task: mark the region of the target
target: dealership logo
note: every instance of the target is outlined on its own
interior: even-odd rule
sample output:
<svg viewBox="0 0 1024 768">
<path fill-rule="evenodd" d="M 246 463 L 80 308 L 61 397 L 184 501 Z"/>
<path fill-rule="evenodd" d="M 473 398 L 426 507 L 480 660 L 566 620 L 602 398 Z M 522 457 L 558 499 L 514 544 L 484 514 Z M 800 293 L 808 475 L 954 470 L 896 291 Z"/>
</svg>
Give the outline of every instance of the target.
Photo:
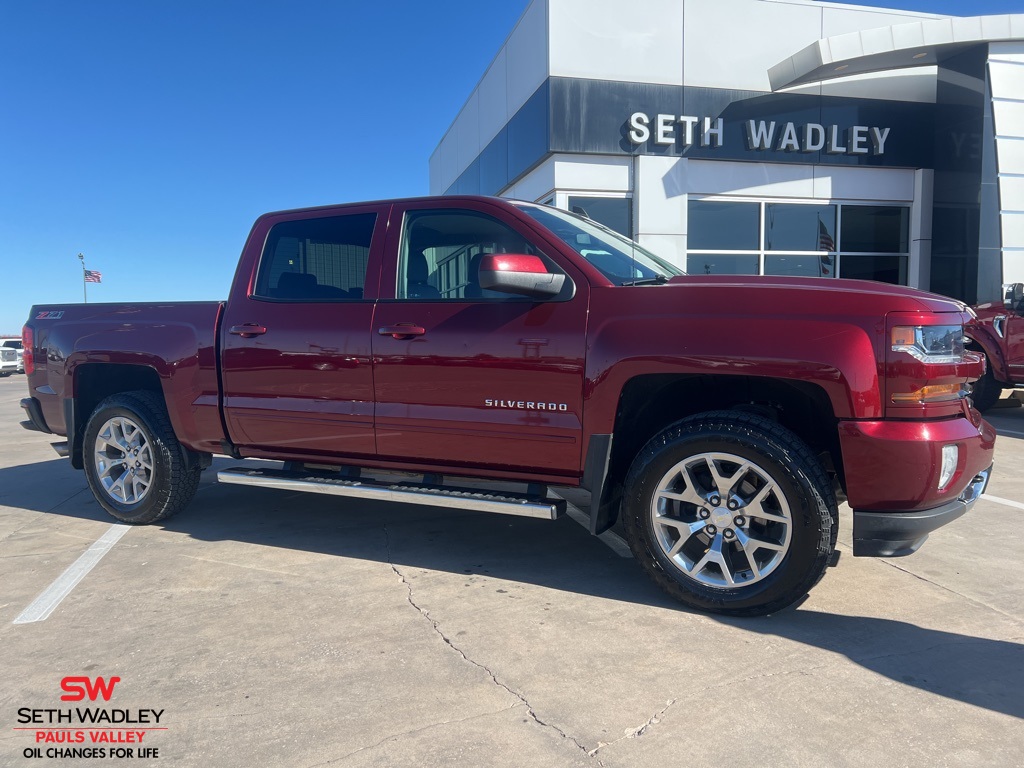
<svg viewBox="0 0 1024 768">
<path fill-rule="evenodd" d="M 111 677 L 105 681 L 103 677 L 92 678 L 81 676 L 69 676 L 61 679 L 61 689 L 68 692 L 60 697 L 62 701 L 82 701 L 87 695 L 90 701 L 94 701 L 101 695 L 104 701 L 109 701 L 115 686 L 122 679 L 118 677 Z"/>
<path fill-rule="evenodd" d="M 887 127 L 856 125 L 845 128 L 837 124 L 825 125 L 817 123 L 798 124 L 794 122 L 781 122 L 749 119 L 745 121 L 746 148 L 751 151 L 801 152 L 806 153 L 823 151 L 832 155 L 884 155 L 891 128 Z M 725 124 L 723 118 L 717 118 L 667 114 L 648 115 L 642 112 L 635 112 L 628 118 L 627 133 L 631 144 L 640 145 L 651 141 L 658 146 L 680 146 L 687 148 L 697 144 L 702 147 L 722 147 L 725 140 Z"/>
<path fill-rule="evenodd" d="M 117 676 L 66 676 L 60 679 L 61 702 L 94 702 L 94 706 L 57 707 L 18 707 L 15 731 L 32 735 L 34 745 L 22 748 L 22 756 L 27 759 L 83 759 L 132 758 L 155 759 L 160 757 L 159 748 L 150 744 L 154 732 L 168 730 L 162 721 L 165 710 L 152 708 L 106 707 L 102 703 L 110 701 L 121 678 Z"/>
</svg>

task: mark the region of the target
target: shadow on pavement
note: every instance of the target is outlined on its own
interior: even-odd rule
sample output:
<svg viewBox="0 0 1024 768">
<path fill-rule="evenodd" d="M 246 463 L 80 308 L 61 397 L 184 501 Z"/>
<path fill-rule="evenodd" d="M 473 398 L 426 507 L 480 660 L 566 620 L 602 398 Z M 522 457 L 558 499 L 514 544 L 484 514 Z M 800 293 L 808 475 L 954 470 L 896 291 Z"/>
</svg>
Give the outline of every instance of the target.
<svg viewBox="0 0 1024 768">
<path fill-rule="evenodd" d="M 0 506 L 57 514 L 83 519 L 113 522 L 112 518 L 93 500 L 83 473 L 73 469 L 67 459 L 56 457 L 46 461 L 9 467 L 0 467 Z M 75 499 L 86 500 L 86 504 L 68 504 Z"/>
<path fill-rule="evenodd" d="M 620 558 L 567 517 L 554 522 L 438 508 L 350 500 L 306 494 L 216 484 L 210 471 L 190 507 L 161 526 L 205 542 L 230 541 L 395 564 L 402 568 L 485 576 L 683 613 L 687 610 L 660 593 L 633 560 Z M 743 631 L 779 637 L 840 654 L 855 663 L 893 681 L 965 703 L 1024 719 L 1024 645 L 930 629 L 890 619 L 826 614 L 798 609 L 759 619 L 717 618 L 721 624 Z M 0 504 L 85 519 L 111 520 L 87 492 L 83 475 L 71 469 L 65 459 L 0 469 Z M 77 503 L 66 503 L 70 493 Z"/>
<path fill-rule="evenodd" d="M 781 637 L 843 655 L 853 662 L 893 681 L 951 699 L 1015 717 L 1024 719 L 1024 645 L 1014 642 L 996 640 L 925 628 L 909 623 L 883 618 L 829 614 L 812 611 L 790 610 L 777 615 L 754 620 L 718 619 L 722 623 L 751 632 Z"/>
</svg>

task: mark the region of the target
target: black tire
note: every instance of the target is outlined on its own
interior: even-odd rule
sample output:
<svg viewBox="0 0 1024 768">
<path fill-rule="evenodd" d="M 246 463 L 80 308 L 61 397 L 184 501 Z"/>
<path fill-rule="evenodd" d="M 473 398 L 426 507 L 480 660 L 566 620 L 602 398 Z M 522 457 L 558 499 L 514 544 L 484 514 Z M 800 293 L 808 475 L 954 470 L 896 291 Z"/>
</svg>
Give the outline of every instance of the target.
<svg viewBox="0 0 1024 768">
<path fill-rule="evenodd" d="M 0 378 L 5 378 L 11 375 L 13 373 L 10 371 L 2 371 L 4 372 L 0 372 Z"/>
<path fill-rule="evenodd" d="M 974 406 L 980 413 L 991 409 L 1000 398 L 1002 393 L 1002 385 L 996 381 L 993 375 L 990 362 L 986 356 L 986 369 L 984 375 L 973 383 L 971 397 Z"/>
<path fill-rule="evenodd" d="M 758 616 L 776 612 L 800 600 L 822 577 L 834 551 L 838 529 L 838 509 L 833 487 L 822 464 L 801 439 L 777 423 L 757 415 L 738 411 L 718 411 L 695 415 L 670 426 L 650 440 L 635 459 L 627 475 L 622 508 L 625 533 L 633 554 L 651 578 L 667 593 L 693 609 L 735 616 Z M 737 511 L 729 512 L 722 506 L 704 502 L 699 506 L 676 498 L 658 503 L 665 513 L 656 527 L 654 498 L 659 486 L 675 476 L 688 487 L 694 479 L 694 491 L 706 491 L 694 473 L 712 466 L 720 473 L 736 466 L 732 489 L 739 494 Z M 727 578 L 743 575 L 733 584 L 707 584 L 717 567 L 725 583 L 725 568 L 710 561 L 695 577 L 666 552 L 664 538 L 674 530 L 680 531 L 675 546 L 684 538 L 688 541 L 674 557 L 686 559 L 688 549 L 696 548 L 691 566 L 696 569 L 716 545 L 729 563 L 745 565 Z M 749 517 L 727 524 L 713 537 L 705 529 L 695 534 L 664 523 L 685 521 L 690 514 L 693 526 L 745 512 Z M 755 546 L 757 541 L 778 530 L 788 546 L 773 556 Z M 781 521 L 788 506 L 789 523 L 771 522 L 757 514 L 777 502 Z M 751 464 L 746 470 L 738 463 L 703 457 L 728 455 Z M 764 505 L 742 495 L 765 490 Z M 752 548 L 750 556 L 740 544 L 741 535 Z M 687 467 L 686 475 L 673 473 L 680 465 Z M 767 555 L 772 562 L 750 563 Z M 676 496 L 689 494 L 663 490 Z M 700 497 L 713 500 L 713 496 L 700 493 Z"/>
<path fill-rule="evenodd" d="M 89 486 L 100 505 L 121 522 L 132 524 L 149 524 L 167 518 L 189 504 L 197 489 L 201 472 L 197 462 L 188 462 L 185 449 L 178 441 L 171 426 L 163 400 L 152 392 L 134 391 L 117 394 L 107 398 L 98 405 L 90 417 L 84 433 L 82 446 L 85 471 Z M 120 501 L 105 487 L 101 462 L 113 464 L 99 457 L 96 446 L 99 433 L 111 420 L 122 418 L 137 426 L 149 450 L 152 468 L 147 474 L 148 486 L 137 500 Z M 113 463 L 117 461 L 116 452 L 110 449 L 108 456 Z"/>
</svg>

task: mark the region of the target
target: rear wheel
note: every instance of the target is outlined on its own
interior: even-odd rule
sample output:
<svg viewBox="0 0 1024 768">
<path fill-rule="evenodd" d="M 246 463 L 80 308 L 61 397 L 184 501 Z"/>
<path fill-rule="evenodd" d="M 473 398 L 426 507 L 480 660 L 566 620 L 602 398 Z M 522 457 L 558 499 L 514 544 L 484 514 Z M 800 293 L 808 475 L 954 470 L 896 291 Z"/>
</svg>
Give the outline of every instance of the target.
<svg viewBox="0 0 1024 768">
<path fill-rule="evenodd" d="M 673 597 L 694 608 L 725 614 L 751 616 L 776 612 L 799 600 L 823 575 L 836 543 L 838 508 L 827 473 L 808 447 L 794 434 L 773 421 L 745 412 L 723 411 L 696 415 L 669 427 L 652 439 L 636 458 L 627 477 L 624 499 L 624 527 L 633 553 L 654 581 Z"/>
<path fill-rule="evenodd" d="M 160 398 L 149 392 L 138 391 L 114 395 L 101 402 L 90 417 L 83 439 L 83 455 L 88 483 L 96 499 L 113 516 L 124 523 L 139 524 L 152 523 L 170 516 L 186 506 L 195 494 L 202 469 L 187 461 L 186 450 L 178 441 L 170 425 L 165 406 Z"/>
</svg>

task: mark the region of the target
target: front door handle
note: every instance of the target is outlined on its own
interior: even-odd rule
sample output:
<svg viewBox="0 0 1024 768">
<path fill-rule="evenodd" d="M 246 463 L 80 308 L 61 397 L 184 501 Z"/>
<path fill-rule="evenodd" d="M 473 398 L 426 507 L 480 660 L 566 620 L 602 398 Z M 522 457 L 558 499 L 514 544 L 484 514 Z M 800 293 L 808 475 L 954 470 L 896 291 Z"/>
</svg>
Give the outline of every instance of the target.
<svg viewBox="0 0 1024 768">
<path fill-rule="evenodd" d="M 407 339 L 425 335 L 426 331 L 423 327 L 410 323 L 400 323 L 396 325 L 380 327 L 377 334 L 384 336 L 391 336 L 396 339 Z"/>
<path fill-rule="evenodd" d="M 238 335 L 244 338 L 251 338 L 255 336 L 264 334 L 268 331 L 266 327 L 253 323 L 233 326 L 228 330 L 230 334 Z"/>
</svg>

